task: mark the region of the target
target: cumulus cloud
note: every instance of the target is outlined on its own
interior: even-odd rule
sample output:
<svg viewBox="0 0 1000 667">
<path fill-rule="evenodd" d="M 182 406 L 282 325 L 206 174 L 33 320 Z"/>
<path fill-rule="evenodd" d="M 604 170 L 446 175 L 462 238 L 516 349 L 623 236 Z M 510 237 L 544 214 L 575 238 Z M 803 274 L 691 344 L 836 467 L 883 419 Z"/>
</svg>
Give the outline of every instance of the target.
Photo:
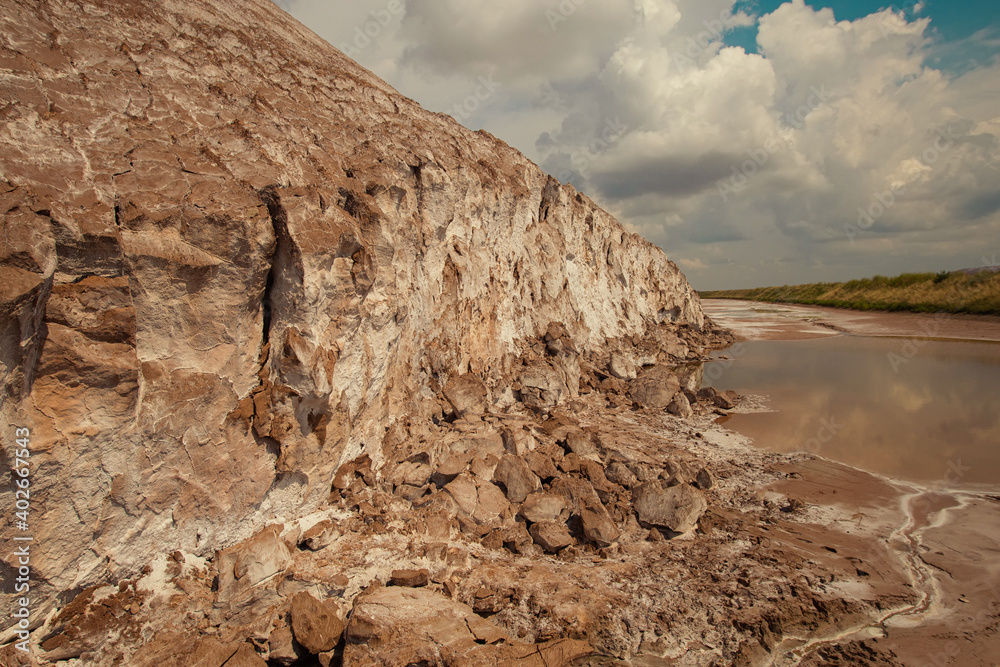
<svg viewBox="0 0 1000 667">
<path fill-rule="evenodd" d="M 905 270 L 951 268 L 974 264 L 984 247 L 996 246 L 1000 228 L 1000 59 L 948 72 L 931 65 L 947 47 L 933 39 L 933 23 L 913 7 L 908 13 L 883 10 L 853 21 L 839 21 L 833 12 L 793 0 L 762 17 L 735 10 L 735 0 L 515 0 L 500 4 L 483 0 L 399 0 L 405 10 L 355 58 L 431 109 L 449 112 L 474 129 L 484 127 L 522 150 L 551 173 L 592 195 L 632 228 L 685 260 L 699 287 L 808 281 Z M 346 42 L 371 12 L 384 9 L 388 1 L 291 0 L 291 11 L 335 44 Z M 471 111 L 455 107 L 485 75 L 501 84 L 495 94 Z M 735 28 L 756 27 L 758 54 L 725 43 Z M 997 35 L 989 30 L 969 39 L 981 48 Z"/>
</svg>

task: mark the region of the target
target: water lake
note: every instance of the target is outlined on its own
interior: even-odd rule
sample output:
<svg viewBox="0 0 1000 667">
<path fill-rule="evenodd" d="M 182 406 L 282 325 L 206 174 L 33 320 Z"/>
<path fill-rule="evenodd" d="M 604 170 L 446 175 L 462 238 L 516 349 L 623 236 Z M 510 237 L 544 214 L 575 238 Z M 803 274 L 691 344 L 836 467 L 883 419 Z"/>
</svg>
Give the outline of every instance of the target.
<svg viewBox="0 0 1000 667">
<path fill-rule="evenodd" d="M 766 397 L 771 412 L 732 415 L 724 426 L 752 438 L 757 446 L 780 452 L 806 451 L 860 468 L 898 478 L 953 488 L 1000 484 L 1000 343 L 843 335 L 803 340 L 746 341 L 720 353 L 731 358 L 706 364 L 703 384 Z"/>
</svg>

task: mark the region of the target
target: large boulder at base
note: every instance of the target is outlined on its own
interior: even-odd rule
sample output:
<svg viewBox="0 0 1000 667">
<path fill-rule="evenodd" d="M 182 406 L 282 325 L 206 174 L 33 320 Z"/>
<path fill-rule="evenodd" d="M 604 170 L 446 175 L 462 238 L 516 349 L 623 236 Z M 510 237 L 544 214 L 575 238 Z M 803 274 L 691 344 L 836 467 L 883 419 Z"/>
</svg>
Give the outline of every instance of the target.
<svg viewBox="0 0 1000 667">
<path fill-rule="evenodd" d="M 695 528 L 699 519 L 709 506 L 703 493 L 688 484 L 681 484 L 665 488 L 660 481 L 650 481 L 633 490 L 633 505 L 640 522 L 646 525 L 664 528 L 676 533 L 686 533 Z"/>
<path fill-rule="evenodd" d="M 629 388 L 629 395 L 635 402 L 644 407 L 655 409 L 666 409 L 680 389 L 680 382 L 668 367 L 657 366 L 643 372 L 639 377 L 631 382 Z"/>
</svg>

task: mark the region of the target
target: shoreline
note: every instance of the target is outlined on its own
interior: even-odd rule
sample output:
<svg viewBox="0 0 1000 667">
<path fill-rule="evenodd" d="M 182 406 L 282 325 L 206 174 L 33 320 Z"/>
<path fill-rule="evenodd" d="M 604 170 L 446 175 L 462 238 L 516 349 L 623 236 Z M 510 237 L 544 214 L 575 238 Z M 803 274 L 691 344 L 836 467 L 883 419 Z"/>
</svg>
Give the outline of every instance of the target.
<svg viewBox="0 0 1000 667">
<path fill-rule="evenodd" d="M 821 306 L 764 302 L 732 299 L 711 299 L 701 301 L 705 312 L 718 324 L 732 330 L 743 340 L 795 340 L 826 337 L 841 334 L 874 337 L 890 337 L 929 340 L 1000 343 L 1000 316 L 967 314 L 894 312 L 886 311 L 862 311 Z M 725 311 L 734 308 L 745 309 L 749 307 L 770 315 L 770 322 L 764 323 L 761 318 L 754 319 L 729 316 Z"/>
<path fill-rule="evenodd" d="M 1000 576 L 1000 485 L 906 480 L 811 454 L 788 452 L 778 467 L 790 476 L 764 487 L 765 493 L 774 493 L 803 506 L 772 526 L 773 533 L 793 536 L 776 542 L 832 572 L 839 570 L 845 596 L 861 599 L 896 599 L 901 603 L 882 605 L 864 618 L 824 632 L 785 637 L 761 663 L 772 666 L 837 664 L 836 660 L 865 665 L 994 665 L 990 658 L 1000 654 L 1000 638 L 989 630 L 1000 618 L 1000 594 L 991 592 Z M 771 319 L 726 317 L 726 302 L 712 309 L 710 301 L 705 310 L 715 322 L 735 331 L 742 340 L 798 340 L 842 335 L 870 337 L 921 338 L 930 316 L 937 327 L 935 339 L 959 342 L 1000 342 L 1000 317 L 911 314 L 852 311 L 815 306 L 757 303 Z M 747 447 L 755 447 L 752 437 L 744 436 Z"/>
</svg>

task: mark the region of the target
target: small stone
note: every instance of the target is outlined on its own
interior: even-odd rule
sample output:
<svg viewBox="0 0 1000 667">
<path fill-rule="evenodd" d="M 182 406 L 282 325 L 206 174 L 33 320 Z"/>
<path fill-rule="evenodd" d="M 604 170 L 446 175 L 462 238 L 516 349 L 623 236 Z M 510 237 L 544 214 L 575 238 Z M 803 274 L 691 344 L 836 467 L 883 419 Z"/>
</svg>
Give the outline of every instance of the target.
<svg viewBox="0 0 1000 667">
<path fill-rule="evenodd" d="M 583 431 L 575 431 L 567 434 L 566 439 L 567 448 L 581 459 L 589 460 L 601 463 L 601 458 L 597 448 L 589 434 Z"/>
<path fill-rule="evenodd" d="M 714 476 L 712 474 L 708 469 L 703 467 L 698 472 L 695 479 L 695 483 L 698 488 L 702 490 L 712 489 L 715 484 Z"/>
<path fill-rule="evenodd" d="M 430 578 L 428 569 L 401 569 L 392 571 L 390 582 L 391 585 L 415 588 L 428 585 Z"/>
</svg>

